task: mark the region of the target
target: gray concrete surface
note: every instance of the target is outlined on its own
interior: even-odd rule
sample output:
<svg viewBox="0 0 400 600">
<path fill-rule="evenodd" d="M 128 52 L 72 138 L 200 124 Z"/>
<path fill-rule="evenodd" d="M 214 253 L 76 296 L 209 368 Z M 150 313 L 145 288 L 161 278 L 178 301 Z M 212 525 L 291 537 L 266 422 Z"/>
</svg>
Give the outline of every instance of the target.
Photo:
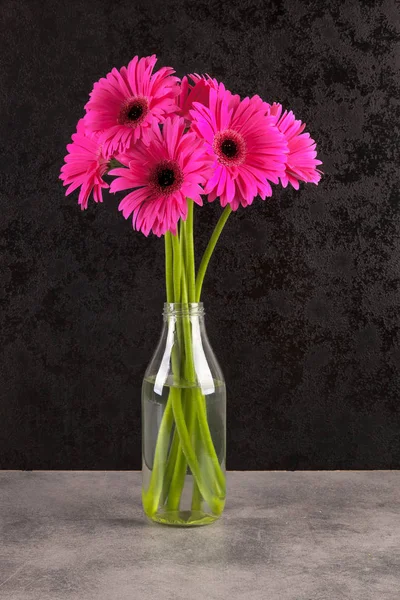
<svg viewBox="0 0 400 600">
<path fill-rule="evenodd" d="M 4 472 L 0 473 L 0 598 L 6 600 L 303 600 L 400 600 L 400 472 L 264 472 L 230 473 L 228 477 L 229 491 L 226 513 L 221 522 L 202 528 L 182 530 L 149 524 L 142 515 L 140 503 L 140 474 L 131 472 Z"/>
</svg>

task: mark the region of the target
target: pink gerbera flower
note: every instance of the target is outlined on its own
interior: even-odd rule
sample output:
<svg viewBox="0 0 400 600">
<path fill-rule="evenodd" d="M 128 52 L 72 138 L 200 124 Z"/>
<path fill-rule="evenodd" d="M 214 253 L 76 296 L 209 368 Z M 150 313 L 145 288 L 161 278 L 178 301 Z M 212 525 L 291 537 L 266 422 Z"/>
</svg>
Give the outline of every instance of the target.
<svg viewBox="0 0 400 600">
<path fill-rule="evenodd" d="M 219 84 L 218 89 L 210 89 L 210 99 L 208 108 L 198 103 L 194 103 L 194 109 L 189 112 L 193 120 L 192 128 L 206 143 L 207 149 L 214 158 L 214 174 L 205 187 L 205 193 L 209 195 L 209 202 L 219 196 L 222 207 L 230 204 L 234 211 L 241 205 L 248 206 L 258 194 L 264 199 L 273 194 L 268 180 L 277 184 L 284 173 L 287 149 L 287 143 L 284 136 L 275 125 L 275 117 L 267 117 L 266 113 L 269 106 L 256 96 L 241 101 L 226 90 L 223 84 Z"/>
<path fill-rule="evenodd" d="M 97 135 L 88 135 L 85 128 L 84 120 L 82 118 L 78 123 L 76 133 L 72 135 L 73 143 L 67 145 L 68 154 L 65 157 L 65 164 L 62 166 L 60 178 L 63 182 L 63 186 L 69 186 L 66 191 L 67 196 L 80 186 L 79 201 L 82 210 L 87 208 L 89 196 L 93 191 L 93 198 L 96 203 L 103 201 L 102 196 L 102 189 L 110 187 L 103 181 L 103 176 L 107 171 L 109 165 L 108 160 L 103 156 L 102 148 Z"/>
<path fill-rule="evenodd" d="M 140 138 L 146 142 L 153 122 L 159 123 L 163 121 L 166 116 L 176 111 L 175 97 L 179 94 L 178 78 L 172 76 L 174 69 L 165 66 L 153 74 L 153 70 L 157 59 L 154 55 L 139 59 L 136 55 L 127 67 L 122 67 L 120 71 L 115 68 L 104 78 L 95 83 L 88 102 L 85 107 L 87 111 L 85 118 L 88 129 L 94 132 L 101 132 L 100 140 L 103 145 L 105 154 L 109 156 L 118 152 L 124 152 Z"/>
<path fill-rule="evenodd" d="M 204 148 L 204 144 L 192 132 L 184 133 L 185 127 L 184 119 L 176 116 L 165 120 L 162 131 L 158 125 L 153 125 L 147 145 L 140 141 L 119 159 L 130 168 L 116 168 L 109 173 L 118 177 L 111 184 L 111 191 L 115 192 L 132 188 L 136 188 L 121 201 L 119 208 L 125 218 L 133 214 L 133 229 L 140 230 L 147 236 L 151 231 L 159 237 L 169 231 L 176 235 L 178 219 L 185 220 L 187 215 L 187 201 L 188 197 L 198 204 L 202 204 L 201 195 L 203 191 L 202 186 L 210 174 L 211 160 Z"/>
<path fill-rule="evenodd" d="M 208 74 L 206 75 L 191 74 L 182 78 L 181 85 L 181 91 L 177 101 L 180 109 L 180 113 L 187 121 L 191 122 L 190 110 L 194 108 L 193 104 L 196 102 L 202 104 L 208 108 L 209 106 L 210 89 L 218 90 L 219 84 L 215 78 L 211 78 Z M 229 101 L 229 108 L 240 101 L 239 95 L 232 95 L 231 93 Z"/>
<path fill-rule="evenodd" d="M 278 128 L 284 135 L 287 141 L 289 151 L 287 158 L 285 173 L 280 178 L 284 188 L 290 183 L 297 191 L 299 188 L 299 181 L 310 182 L 318 184 L 322 172 L 316 167 L 322 164 L 321 160 L 316 159 L 317 154 L 316 149 L 316 142 L 311 138 L 309 133 L 303 133 L 306 126 L 300 120 L 296 120 L 295 116 L 292 111 L 282 113 L 282 106 L 275 102 L 269 109 L 268 114 L 275 117 L 275 121 Z"/>
<path fill-rule="evenodd" d="M 209 93 L 210 89 L 218 89 L 218 83 L 216 79 L 212 79 L 209 75 L 203 76 L 196 74 L 191 74 L 182 78 L 180 89 L 180 93 L 177 101 L 180 111 L 180 113 L 184 118 L 189 119 L 189 112 L 193 107 L 193 102 L 198 102 L 207 107 L 209 106 Z"/>
</svg>

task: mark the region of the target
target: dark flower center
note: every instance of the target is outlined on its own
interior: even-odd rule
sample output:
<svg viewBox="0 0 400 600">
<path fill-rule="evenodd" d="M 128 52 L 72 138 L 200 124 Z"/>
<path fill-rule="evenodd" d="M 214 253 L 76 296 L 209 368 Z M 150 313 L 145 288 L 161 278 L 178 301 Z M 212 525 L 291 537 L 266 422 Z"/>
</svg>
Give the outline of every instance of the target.
<svg viewBox="0 0 400 600">
<path fill-rule="evenodd" d="M 136 121 L 142 116 L 144 108 L 142 104 L 138 103 L 131 106 L 127 115 L 128 119 L 132 121 Z"/>
<path fill-rule="evenodd" d="M 127 99 L 123 104 L 120 111 L 118 119 L 119 124 L 132 128 L 134 128 L 143 123 L 149 111 L 149 104 L 147 98 L 143 96 L 135 96 Z"/>
<path fill-rule="evenodd" d="M 218 132 L 215 137 L 213 143 L 213 148 L 219 162 L 228 167 L 237 167 L 245 161 L 247 153 L 247 148 L 245 139 L 241 133 L 232 129 L 226 129 L 226 130 Z"/>
<path fill-rule="evenodd" d="M 149 184 L 155 193 L 156 195 L 169 196 L 173 194 L 179 190 L 184 180 L 183 172 L 177 161 L 171 160 L 162 160 L 152 168 L 149 173 Z"/>
<path fill-rule="evenodd" d="M 174 184 L 175 180 L 175 174 L 173 170 L 168 168 L 163 168 L 165 169 L 160 170 L 157 175 L 157 179 L 158 183 L 161 188 L 166 188 Z"/>
<path fill-rule="evenodd" d="M 234 140 L 228 139 L 226 139 L 222 142 L 221 147 L 221 152 L 228 158 L 234 158 L 236 155 L 238 150 L 237 145 Z"/>
</svg>

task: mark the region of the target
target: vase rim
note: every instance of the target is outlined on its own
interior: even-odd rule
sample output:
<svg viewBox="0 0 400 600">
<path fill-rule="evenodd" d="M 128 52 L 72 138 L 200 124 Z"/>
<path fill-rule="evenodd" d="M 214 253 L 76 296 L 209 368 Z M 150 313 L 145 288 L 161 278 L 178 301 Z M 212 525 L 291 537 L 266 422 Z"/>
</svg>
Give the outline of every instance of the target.
<svg viewBox="0 0 400 600">
<path fill-rule="evenodd" d="M 184 315 L 197 316 L 204 316 L 204 309 L 203 302 L 179 303 L 174 302 L 170 303 L 166 302 L 164 305 L 163 316 L 180 316 Z"/>
</svg>

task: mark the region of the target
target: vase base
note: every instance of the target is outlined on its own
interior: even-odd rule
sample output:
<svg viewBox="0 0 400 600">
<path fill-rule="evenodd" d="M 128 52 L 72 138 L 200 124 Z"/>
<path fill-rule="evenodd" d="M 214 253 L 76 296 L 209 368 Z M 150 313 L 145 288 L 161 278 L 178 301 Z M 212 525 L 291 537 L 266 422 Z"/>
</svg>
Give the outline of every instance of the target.
<svg viewBox="0 0 400 600">
<path fill-rule="evenodd" d="M 179 527 L 192 527 L 208 525 L 213 523 L 220 518 L 200 511 L 193 511 L 189 510 L 187 511 L 161 511 L 149 517 L 151 521 L 164 525 Z"/>
</svg>

